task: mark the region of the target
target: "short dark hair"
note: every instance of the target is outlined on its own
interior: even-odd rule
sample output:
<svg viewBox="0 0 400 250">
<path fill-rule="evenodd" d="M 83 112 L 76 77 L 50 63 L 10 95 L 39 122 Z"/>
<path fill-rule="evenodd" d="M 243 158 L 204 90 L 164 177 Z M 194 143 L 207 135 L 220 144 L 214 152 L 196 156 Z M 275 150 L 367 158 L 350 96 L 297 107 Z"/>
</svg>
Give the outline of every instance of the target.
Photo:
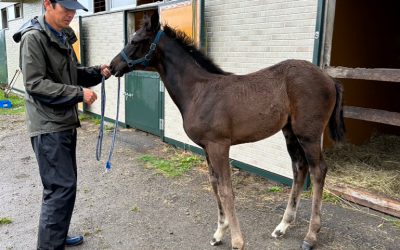
<svg viewBox="0 0 400 250">
<path fill-rule="evenodd" d="M 56 0 L 49 0 L 53 7 L 54 9 L 57 2 Z"/>
</svg>

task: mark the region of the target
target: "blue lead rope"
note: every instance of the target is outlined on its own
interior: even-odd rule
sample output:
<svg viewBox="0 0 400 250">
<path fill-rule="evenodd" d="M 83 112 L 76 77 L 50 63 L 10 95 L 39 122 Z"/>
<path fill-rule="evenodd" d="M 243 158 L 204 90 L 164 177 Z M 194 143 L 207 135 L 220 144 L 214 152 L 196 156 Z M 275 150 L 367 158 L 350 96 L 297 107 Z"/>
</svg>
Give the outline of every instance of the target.
<svg viewBox="0 0 400 250">
<path fill-rule="evenodd" d="M 105 105 L 106 101 L 105 86 L 105 78 L 103 75 L 101 86 L 101 118 L 98 137 L 96 148 L 96 159 L 99 161 L 101 157 L 101 149 L 102 145 L 104 121 Z M 115 121 L 113 135 L 110 149 L 108 157 L 105 168 L 107 173 L 111 166 L 110 161 L 114 145 L 116 134 L 118 123 L 119 106 L 120 100 L 120 79 L 118 76 L 118 82 L 117 103 L 116 117 Z"/>
</svg>

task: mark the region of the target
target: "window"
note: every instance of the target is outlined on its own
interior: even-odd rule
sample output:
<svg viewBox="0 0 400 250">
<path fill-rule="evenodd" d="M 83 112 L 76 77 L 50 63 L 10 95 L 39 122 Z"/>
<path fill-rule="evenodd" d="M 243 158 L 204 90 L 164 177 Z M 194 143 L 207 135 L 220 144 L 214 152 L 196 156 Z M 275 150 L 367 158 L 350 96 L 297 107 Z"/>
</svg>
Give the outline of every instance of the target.
<svg viewBox="0 0 400 250">
<path fill-rule="evenodd" d="M 9 6 L 6 8 L 7 16 L 7 20 L 9 21 L 17 18 L 21 18 L 22 16 L 22 6 L 19 2 L 18 4 L 14 4 Z"/>
<path fill-rule="evenodd" d="M 22 5 L 20 4 L 15 4 L 14 7 L 15 18 L 21 18 L 22 16 Z"/>
<path fill-rule="evenodd" d="M 101 12 L 106 10 L 106 0 L 94 0 L 94 13 L 96 13 Z"/>
<path fill-rule="evenodd" d="M 7 9 L 5 8 L 1 10 L 2 25 L 2 29 L 4 29 L 8 28 L 7 12 Z"/>
</svg>

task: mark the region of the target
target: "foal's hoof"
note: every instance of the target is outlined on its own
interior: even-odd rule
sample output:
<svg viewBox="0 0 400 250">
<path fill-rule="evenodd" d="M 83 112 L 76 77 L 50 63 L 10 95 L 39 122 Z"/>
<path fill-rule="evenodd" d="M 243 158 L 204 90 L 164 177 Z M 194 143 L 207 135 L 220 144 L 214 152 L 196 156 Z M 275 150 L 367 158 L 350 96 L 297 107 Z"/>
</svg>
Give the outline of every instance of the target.
<svg viewBox="0 0 400 250">
<path fill-rule="evenodd" d="M 217 241 L 214 237 L 210 242 L 211 245 L 213 246 L 217 246 L 222 244 L 222 241 Z"/>
<path fill-rule="evenodd" d="M 281 230 L 277 230 L 275 231 L 270 235 L 276 238 L 280 238 L 284 236 L 284 232 L 279 231 Z"/>
<path fill-rule="evenodd" d="M 303 242 L 303 243 L 301 247 L 302 250 L 312 250 L 313 246 L 308 243 L 304 241 Z"/>
</svg>

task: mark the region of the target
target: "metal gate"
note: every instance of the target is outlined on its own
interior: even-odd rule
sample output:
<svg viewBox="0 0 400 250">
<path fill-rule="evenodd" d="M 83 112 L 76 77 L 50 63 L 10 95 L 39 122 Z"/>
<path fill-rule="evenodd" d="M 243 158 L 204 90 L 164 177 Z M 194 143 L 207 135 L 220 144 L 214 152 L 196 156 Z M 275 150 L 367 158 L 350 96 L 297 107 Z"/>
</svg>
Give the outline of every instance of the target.
<svg viewBox="0 0 400 250">
<path fill-rule="evenodd" d="M 7 62 L 6 50 L 5 35 L 5 30 L 0 30 L 0 84 L 4 84 L 4 85 L 8 84 Z"/>
<path fill-rule="evenodd" d="M 153 134 L 161 136 L 163 126 L 162 111 L 163 84 L 162 84 L 158 73 L 145 71 L 134 71 L 126 75 L 125 82 L 125 112 L 126 124 L 128 125 Z"/>
</svg>

